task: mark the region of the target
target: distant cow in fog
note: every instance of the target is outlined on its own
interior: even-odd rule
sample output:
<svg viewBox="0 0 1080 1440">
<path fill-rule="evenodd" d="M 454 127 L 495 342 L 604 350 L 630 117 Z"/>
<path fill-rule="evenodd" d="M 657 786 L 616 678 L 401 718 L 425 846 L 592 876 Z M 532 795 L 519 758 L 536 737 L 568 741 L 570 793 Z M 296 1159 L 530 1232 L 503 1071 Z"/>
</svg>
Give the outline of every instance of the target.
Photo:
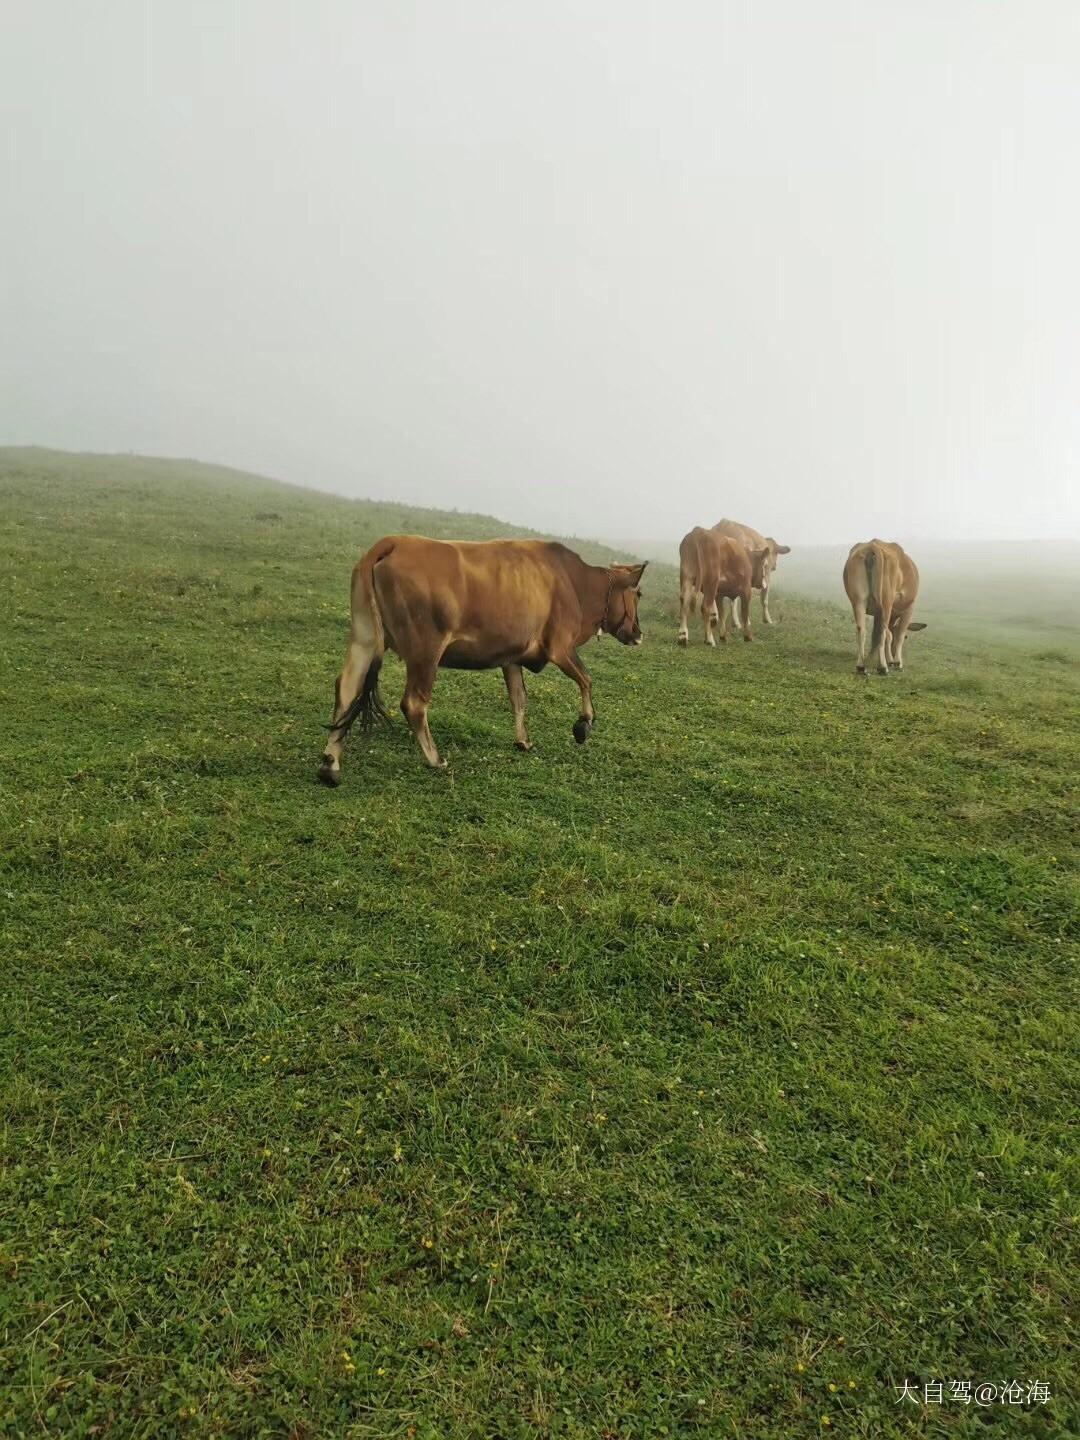
<svg viewBox="0 0 1080 1440">
<path fill-rule="evenodd" d="M 697 526 L 680 543 L 680 624 L 678 638 L 680 646 L 688 644 L 688 617 L 699 595 L 707 645 L 715 645 L 713 631 L 719 620 L 717 601 L 743 599 L 742 624 L 744 640 L 751 641 L 750 599 L 756 575 L 759 585 L 768 550 L 762 548 L 751 552 L 740 541 Z M 729 632 L 728 615 L 725 611 L 719 638 L 725 642 Z"/>
<path fill-rule="evenodd" d="M 715 532 L 741 542 L 751 552 L 765 549 L 768 556 L 760 568 L 760 574 L 756 569 L 753 589 L 760 591 L 763 622 L 768 625 L 774 624 L 769 611 L 769 594 L 772 574 L 776 567 L 778 555 L 790 554 L 790 547 L 778 544 L 772 537 L 767 537 L 751 527 L 724 518 L 712 528 Z M 739 614 L 735 611 L 735 622 L 739 624 Z"/>
<path fill-rule="evenodd" d="M 377 688 L 385 648 L 393 649 L 406 663 L 406 682 L 401 708 L 429 766 L 442 765 L 426 716 L 438 667 L 475 670 L 501 667 L 513 709 L 518 748 L 531 749 L 525 722 L 526 695 L 521 668 L 537 672 L 551 661 L 579 685 L 582 711 L 572 731 L 579 744 L 586 740 L 594 722 L 590 679 L 576 648 L 602 631 L 629 645 L 639 643 L 638 586 L 645 565 L 591 566 L 561 543 L 525 540 L 450 543 L 405 534 L 380 539 L 353 568 L 351 595 L 351 636 L 343 670 L 337 680 L 333 718 L 319 776 L 328 785 L 340 784 L 342 744 L 357 717 L 368 725 L 376 714 L 386 715 Z"/>
<path fill-rule="evenodd" d="M 877 652 L 878 673 L 886 674 L 890 665 L 897 670 L 903 670 L 903 647 L 908 632 L 926 629 L 925 624 L 911 622 L 919 587 L 919 575 L 916 565 L 899 544 L 875 540 L 853 546 L 844 565 L 843 578 L 845 589 L 853 610 L 857 636 L 856 671 L 864 674 L 866 657 L 865 626 L 867 611 L 874 618 L 871 645 Z"/>
</svg>

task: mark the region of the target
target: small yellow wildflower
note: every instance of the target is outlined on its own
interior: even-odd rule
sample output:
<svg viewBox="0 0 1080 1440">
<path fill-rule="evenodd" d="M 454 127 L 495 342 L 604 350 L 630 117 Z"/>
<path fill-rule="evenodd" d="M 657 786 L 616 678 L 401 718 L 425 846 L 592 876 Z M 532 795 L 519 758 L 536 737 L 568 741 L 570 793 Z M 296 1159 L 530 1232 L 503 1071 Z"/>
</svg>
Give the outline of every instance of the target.
<svg viewBox="0 0 1080 1440">
<path fill-rule="evenodd" d="M 429 1237 L 423 1237 L 421 1243 L 423 1247 L 428 1250 L 432 1249 L 434 1245 L 433 1239 Z"/>
<path fill-rule="evenodd" d="M 797 1362 L 795 1366 L 796 1371 L 800 1373 L 804 1372 L 806 1368 L 802 1362 Z"/>
<path fill-rule="evenodd" d="M 834 1393 L 838 1390 L 838 1386 L 834 1383 L 830 1382 L 828 1386 L 829 1391 Z"/>
</svg>

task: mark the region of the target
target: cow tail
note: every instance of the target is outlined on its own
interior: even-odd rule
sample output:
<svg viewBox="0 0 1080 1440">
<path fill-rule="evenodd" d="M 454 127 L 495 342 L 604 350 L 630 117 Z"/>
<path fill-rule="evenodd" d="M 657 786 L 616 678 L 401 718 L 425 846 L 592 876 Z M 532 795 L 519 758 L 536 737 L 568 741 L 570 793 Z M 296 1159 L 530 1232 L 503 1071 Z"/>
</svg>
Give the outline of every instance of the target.
<svg viewBox="0 0 1080 1440">
<path fill-rule="evenodd" d="M 865 560 L 869 597 L 874 617 L 871 644 L 875 648 L 880 644 L 882 627 L 882 607 L 883 557 L 877 545 L 871 543 L 865 553 Z"/>
<path fill-rule="evenodd" d="M 362 731 L 370 731 L 376 720 L 389 721 L 390 717 L 380 693 L 378 682 L 386 646 L 384 628 L 374 584 L 374 566 L 391 553 L 394 547 L 393 539 L 384 539 L 372 547 L 355 566 L 352 579 L 351 612 L 353 641 L 370 650 L 370 657 L 360 690 L 356 698 L 337 722 L 327 727 L 343 739 L 356 721 L 360 719 Z"/>
</svg>

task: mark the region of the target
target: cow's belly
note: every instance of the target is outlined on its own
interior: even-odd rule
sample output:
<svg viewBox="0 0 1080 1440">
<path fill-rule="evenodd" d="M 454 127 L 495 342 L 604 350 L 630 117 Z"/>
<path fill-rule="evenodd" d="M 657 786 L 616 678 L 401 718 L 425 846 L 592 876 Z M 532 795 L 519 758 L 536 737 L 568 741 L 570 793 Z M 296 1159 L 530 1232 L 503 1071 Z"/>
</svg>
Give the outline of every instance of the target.
<svg viewBox="0 0 1080 1440">
<path fill-rule="evenodd" d="M 444 652 L 439 664 L 446 668 L 473 670 L 489 669 L 519 663 L 532 671 L 542 668 L 547 659 L 537 642 L 522 644 L 519 640 L 503 637 L 457 636 Z"/>
</svg>

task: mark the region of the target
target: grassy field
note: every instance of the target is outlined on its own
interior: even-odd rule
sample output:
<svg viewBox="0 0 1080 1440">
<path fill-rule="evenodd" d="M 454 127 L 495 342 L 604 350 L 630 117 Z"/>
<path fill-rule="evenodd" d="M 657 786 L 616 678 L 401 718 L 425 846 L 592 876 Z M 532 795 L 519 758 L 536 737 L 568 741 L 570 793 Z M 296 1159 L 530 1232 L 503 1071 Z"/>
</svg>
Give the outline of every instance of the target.
<svg viewBox="0 0 1080 1440">
<path fill-rule="evenodd" d="M 588 645 L 598 721 L 587 746 L 572 743 L 577 690 L 554 669 L 529 681 L 533 754 L 518 754 L 500 675 L 440 674 L 431 720 L 449 772 L 427 772 L 402 722 L 351 742 L 339 791 L 314 783 L 334 677 L 344 649 L 351 561 L 376 535 L 398 529 L 471 537 L 513 532 L 493 520 L 342 501 L 192 464 L 0 451 L 3 1021 L 0 1204 L 0 1434 L 16 1436 L 567 1437 L 1080 1435 L 1068 1312 L 1075 1291 L 1078 674 L 1075 634 L 1035 630 L 1005 646 L 926 604 L 904 676 L 856 678 L 851 620 L 838 603 L 777 591 L 778 625 L 752 646 L 677 649 L 673 571 L 646 572 L 642 649 Z M 949 1398 L 949 1381 L 1048 1383 L 1050 1403 L 980 1407 Z M 897 1401 L 903 1380 L 945 1383 L 943 1404 Z M 388 659 L 383 689 L 396 705 L 402 667 Z"/>
</svg>

